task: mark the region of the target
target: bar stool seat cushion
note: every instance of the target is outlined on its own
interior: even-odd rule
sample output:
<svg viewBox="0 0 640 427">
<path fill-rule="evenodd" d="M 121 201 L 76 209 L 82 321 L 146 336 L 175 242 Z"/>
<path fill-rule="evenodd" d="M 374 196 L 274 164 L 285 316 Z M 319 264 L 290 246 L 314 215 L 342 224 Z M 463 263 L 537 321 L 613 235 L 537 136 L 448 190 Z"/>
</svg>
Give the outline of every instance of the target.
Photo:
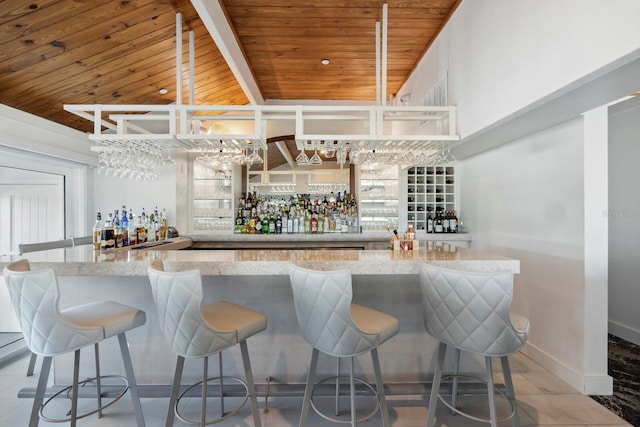
<svg viewBox="0 0 640 427">
<path fill-rule="evenodd" d="M 241 342 L 258 333 L 266 329 L 267 325 L 267 318 L 263 314 L 243 306 L 227 301 L 219 301 L 214 303 L 203 305 L 201 311 L 204 319 L 210 327 L 222 332 L 231 332 L 235 333 L 235 342 Z"/>
<path fill-rule="evenodd" d="M 65 320 L 79 328 L 85 328 L 89 329 L 94 328 L 102 329 L 103 339 L 111 337 L 145 324 L 146 318 L 145 313 L 137 308 L 111 301 L 99 301 L 85 304 L 61 311 L 61 315 Z"/>
<path fill-rule="evenodd" d="M 367 307 L 352 303 L 350 309 L 352 319 L 356 325 L 362 332 L 376 336 L 378 341 L 375 345 L 379 345 L 395 335 L 396 335 L 399 329 L 399 323 L 396 318 L 387 314 Z"/>
</svg>

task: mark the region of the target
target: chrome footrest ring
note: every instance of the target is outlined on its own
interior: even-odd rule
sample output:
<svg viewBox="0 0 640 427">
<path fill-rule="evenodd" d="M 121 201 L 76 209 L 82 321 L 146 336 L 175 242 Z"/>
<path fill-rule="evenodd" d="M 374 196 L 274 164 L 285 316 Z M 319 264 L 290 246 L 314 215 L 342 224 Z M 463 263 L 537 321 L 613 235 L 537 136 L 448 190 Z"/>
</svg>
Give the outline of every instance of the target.
<svg viewBox="0 0 640 427">
<path fill-rule="evenodd" d="M 310 400 L 310 404 L 313 409 L 318 415 L 327 420 L 337 423 L 346 424 L 350 424 L 352 420 L 341 419 L 329 416 L 321 412 L 316 406 L 313 400 L 313 396 L 316 389 L 319 385 L 331 380 L 344 378 L 349 380 L 350 376 L 331 376 L 326 378 L 325 378 L 315 384 L 312 389 Z M 366 421 L 375 415 L 378 411 L 380 407 L 380 402 L 378 393 L 371 384 L 360 378 L 354 377 L 354 383 L 358 383 L 363 384 L 372 391 L 373 395 L 376 397 L 376 404 L 373 410 L 369 413 L 360 418 L 356 419 L 358 423 Z"/>
<path fill-rule="evenodd" d="M 490 423 L 491 420 L 474 416 L 455 407 L 443 398 L 441 394 L 438 394 L 439 400 L 452 411 L 472 420 L 485 423 Z M 497 419 L 497 423 L 501 423 L 510 420 L 514 416 L 516 408 L 515 407 L 516 403 L 502 390 L 494 386 L 494 390 L 501 394 L 509 403 L 510 407 L 510 414 L 503 418 Z M 486 380 L 476 377 L 465 375 L 448 375 L 442 377 L 441 381 L 451 380 L 455 377 L 460 378 L 468 378 L 482 383 L 487 384 Z"/>
<path fill-rule="evenodd" d="M 110 401 L 91 411 L 81 414 L 76 414 L 76 419 L 80 419 L 94 414 L 109 407 L 122 398 L 129 388 L 128 380 L 124 376 L 114 375 L 106 375 L 98 377 L 102 380 L 106 378 L 116 378 L 122 380 L 123 390 L 115 397 Z M 67 422 L 71 420 L 71 417 L 60 419 L 47 417 L 44 413 L 45 407 L 54 399 L 64 393 L 69 394 L 73 386 L 71 385 L 60 390 L 46 400 L 42 405 L 39 411 L 39 418 L 45 421 L 55 423 Z M 90 382 L 96 381 L 97 377 L 92 377 L 79 382 L 78 387 L 83 386 Z"/>
<path fill-rule="evenodd" d="M 243 386 L 245 390 L 245 395 L 243 401 L 231 411 L 225 414 L 222 414 L 221 417 L 205 422 L 205 425 L 211 425 L 225 420 L 234 415 L 245 405 L 249 398 L 249 393 L 248 386 L 245 381 L 237 377 L 227 376 L 223 376 L 222 380 L 232 380 Z M 174 409 L 175 414 L 178 419 L 186 424 L 199 426 L 201 425 L 200 420 L 195 421 L 186 418 L 180 414 L 178 406 L 181 400 L 189 391 L 198 386 L 202 386 L 202 380 L 186 388 L 178 397 L 175 404 Z M 207 382 L 220 379 L 220 377 L 213 377 L 211 378 L 207 378 Z"/>
</svg>

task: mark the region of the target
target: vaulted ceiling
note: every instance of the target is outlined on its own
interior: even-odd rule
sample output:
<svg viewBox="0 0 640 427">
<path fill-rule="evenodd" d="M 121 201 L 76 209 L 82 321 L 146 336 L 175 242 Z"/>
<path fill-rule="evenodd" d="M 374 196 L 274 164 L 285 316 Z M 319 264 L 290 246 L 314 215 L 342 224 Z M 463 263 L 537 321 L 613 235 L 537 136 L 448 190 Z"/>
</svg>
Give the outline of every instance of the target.
<svg viewBox="0 0 640 427">
<path fill-rule="evenodd" d="M 37 115 L 82 131 L 91 131 L 91 123 L 63 110 L 63 104 L 167 104 L 176 101 L 176 12 L 182 13 L 183 38 L 182 79 L 183 103 L 188 103 L 188 31 L 193 31 L 195 39 L 194 104 L 240 105 L 278 100 L 321 100 L 376 101 L 376 68 L 375 23 L 382 20 L 383 0 L 325 0 L 321 1 L 277 0 L 192 0 L 107 0 L 0 0 L 0 103 Z M 387 97 L 399 89 L 461 0 L 388 0 L 388 34 Z M 329 59 L 329 65 L 321 65 L 321 59 Z"/>
</svg>

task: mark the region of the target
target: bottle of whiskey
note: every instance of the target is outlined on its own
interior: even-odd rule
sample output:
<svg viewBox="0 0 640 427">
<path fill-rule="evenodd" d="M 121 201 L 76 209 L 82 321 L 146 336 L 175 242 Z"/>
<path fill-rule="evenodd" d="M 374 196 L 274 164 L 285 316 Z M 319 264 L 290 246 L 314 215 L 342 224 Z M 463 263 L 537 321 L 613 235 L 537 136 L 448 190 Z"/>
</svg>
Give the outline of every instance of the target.
<svg viewBox="0 0 640 427">
<path fill-rule="evenodd" d="M 115 230 L 113 224 L 113 215 L 110 211 L 101 232 L 101 249 L 103 250 L 115 248 Z"/>
</svg>

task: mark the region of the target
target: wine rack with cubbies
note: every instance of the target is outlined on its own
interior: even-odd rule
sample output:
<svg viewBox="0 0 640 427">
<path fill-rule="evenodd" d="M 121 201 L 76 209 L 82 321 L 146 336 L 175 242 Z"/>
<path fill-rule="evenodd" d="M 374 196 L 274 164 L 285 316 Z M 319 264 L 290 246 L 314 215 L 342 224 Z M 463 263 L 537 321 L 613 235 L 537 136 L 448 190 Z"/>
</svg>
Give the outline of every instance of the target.
<svg viewBox="0 0 640 427">
<path fill-rule="evenodd" d="M 416 230 L 427 230 L 427 215 L 433 213 L 451 211 L 455 210 L 455 171 L 453 166 L 414 166 L 407 169 L 407 220 L 408 224 L 412 224 Z"/>
</svg>

